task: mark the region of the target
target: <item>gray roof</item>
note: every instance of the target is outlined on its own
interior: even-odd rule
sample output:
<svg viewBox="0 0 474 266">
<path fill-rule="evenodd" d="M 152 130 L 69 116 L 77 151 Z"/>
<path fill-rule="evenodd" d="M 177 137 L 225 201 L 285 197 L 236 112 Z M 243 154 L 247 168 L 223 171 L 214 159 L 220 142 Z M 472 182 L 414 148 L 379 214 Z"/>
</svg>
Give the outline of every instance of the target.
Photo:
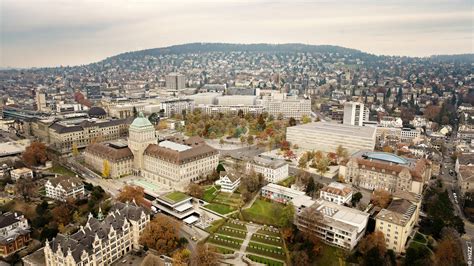
<svg viewBox="0 0 474 266">
<path fill-rule="evenodd" d="M 71 235 L 58 234 L 50 243 L 51 248 L 55 253 L 59 248 L 65 255 L 70 248 L 73 257 L 77 263 L 81 261 L 81 255 L 84 251 L 90 255 L 94 252 L 92 244 L 94 241 L 96 235 L 103 241 L 107 241 L 110 230 L 112 228 L 116 231 L 121 232 L 124 223 L 133 220 L 135 221 L 139 219 L 144 210 L 135 204 L 117 202 L 110 211 L 107 216 L 102 222 L 90 216 L 85 226 L 75 233 Z"/>
<path fill-rule="evenodd" d="M 349 125 L 340 124 L 324 122 L 314 122 L 287 128 L 290 130 L 294 128 L 295 129 L 305 129 L 313 131 L 318 131 L 330 135 L 335 135 L 354 136 L 367 138 L 371 138 L 375 136 L 376 132 L 376 128 L 372 127 L 364 127 Z"/>
</svg>

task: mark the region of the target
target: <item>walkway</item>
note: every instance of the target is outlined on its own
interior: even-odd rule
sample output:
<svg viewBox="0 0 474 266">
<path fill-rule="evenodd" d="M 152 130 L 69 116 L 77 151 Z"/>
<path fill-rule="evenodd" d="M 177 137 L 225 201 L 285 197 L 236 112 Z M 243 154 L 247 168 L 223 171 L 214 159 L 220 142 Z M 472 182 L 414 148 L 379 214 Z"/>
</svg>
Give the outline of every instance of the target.
<svg viewBox="0 0 474 266">
<path fill-rule="evenodd" d="M 250 224 L 246 224 L 247 232 L 246 236 L 239 250 L 234 252 L 238 253 L 237 254 L 236 258 L 230 259 L 226 259 L 225 262 L 234 265 L 242 265 L 243 261 L 242 259 L 244 255 L 251 238 L 253 234 L 259 230 L 262 226 L 258 225 Z"/>
</svg>

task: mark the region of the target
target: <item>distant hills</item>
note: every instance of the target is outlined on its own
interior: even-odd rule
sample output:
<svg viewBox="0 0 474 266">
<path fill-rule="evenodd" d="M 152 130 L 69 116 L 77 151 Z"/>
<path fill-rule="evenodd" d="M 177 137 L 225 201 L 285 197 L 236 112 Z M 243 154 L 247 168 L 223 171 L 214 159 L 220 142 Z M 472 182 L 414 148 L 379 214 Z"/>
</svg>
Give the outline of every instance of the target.
<svg viewBox="0 0 474 266">
<path fill-rule="evenodd" d="M 140 59 L 149 56 L 155 56 L 171 54 L 199 53 L 214 52 L 233 52 L 242 51 L 280 54 L 281 53 L 309 52 L 310 53 L 332 54 L 336 53 L 340 56 L 345 56 L 369 61 L 391 57 L 383 55 L 379 56 L 354 49 L 331 45 L 311 45 L 298 43 L 276 44 L 268 44 L 264 43 L 252 44 L 213 43 L 189 43 L 187 44 L 174 45 L 168 47 L 148 49 L 123 53 L 107 58 L 102 62 L 105 62 L 116 59 Z M 458 54 L 454 55 L 435 55 L 423 58 L 435 62 L 449 62 L 474 63 L 474 54 Z"/>
<path fill-rule="evenodd" d="M 267 44 L 263 43 L 255 44 L 242 44 L 220 43 L 191 43 L 187 44 L 175 45 L 169 47 L 157 48 L 143 50 L 123 53 L 109 58 L 107 59 L 126 58 L 137 58 L 147 56 L 156 56 L 170 54 L 197 53 L 214 52 L 228 52 L 243 51 L 269 53 L 291 53 L 296 52 L 325 53 L 338 53 L 342 55 L 374 56 L 359 50 L 330 45 L 311 45 L 295 43 L 281 44 Z"/>
</svg>

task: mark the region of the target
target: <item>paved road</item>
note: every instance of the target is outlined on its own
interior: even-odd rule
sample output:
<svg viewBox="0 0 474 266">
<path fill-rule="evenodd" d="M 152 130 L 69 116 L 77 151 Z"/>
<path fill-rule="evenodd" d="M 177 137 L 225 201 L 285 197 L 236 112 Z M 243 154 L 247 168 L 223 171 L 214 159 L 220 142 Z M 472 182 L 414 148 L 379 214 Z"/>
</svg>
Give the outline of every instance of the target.
<svg viewBox="0 0 474 266">
<path fill-rule="evenodd" d="M 463 254 L 468 265 L 472 265 L 472 241 L 474 241 L 474 224 L 468 221 L 465 216 L 461 208 L 460 204 L 460 195 L 456 176 L 450 174 L 450 170 L 454 171 L 455 165 L 450 156 L 455 150 L 455 137 L 457 133 L 453 132 L 452 137 L 447 140 L 446 145 L 446 154 L 443 155 L 442 165 L 440 176 L 443 183 L 448 191 L 449 197 L 454 206 L 455 214 L 462 218 L 463 222 L 464 221 L 466 233 L 462 237 Z"/>
</svg>

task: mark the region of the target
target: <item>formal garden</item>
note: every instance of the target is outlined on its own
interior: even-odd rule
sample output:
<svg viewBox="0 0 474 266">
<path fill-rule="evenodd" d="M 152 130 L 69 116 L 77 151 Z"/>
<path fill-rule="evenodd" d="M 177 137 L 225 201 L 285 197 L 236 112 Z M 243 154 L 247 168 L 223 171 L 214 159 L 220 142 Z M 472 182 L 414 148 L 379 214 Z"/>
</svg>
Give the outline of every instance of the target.
<svg viewBox="0 0 474 266">
<path fill-rule="evenodd" d="M 217 227 L 212 224 L 208 231 L 214 233 L 208 238 L 207 242 L 214 246 L 219 253 L 226 254 L 232 254 L 235 250 L 239 250 L 247 234 L 247 230 L 244 224 L 238 221 L 232 220 L 225 221 L 223 220 L 218 220 L 222 222 L 216 222 Z"/>
</svg>

